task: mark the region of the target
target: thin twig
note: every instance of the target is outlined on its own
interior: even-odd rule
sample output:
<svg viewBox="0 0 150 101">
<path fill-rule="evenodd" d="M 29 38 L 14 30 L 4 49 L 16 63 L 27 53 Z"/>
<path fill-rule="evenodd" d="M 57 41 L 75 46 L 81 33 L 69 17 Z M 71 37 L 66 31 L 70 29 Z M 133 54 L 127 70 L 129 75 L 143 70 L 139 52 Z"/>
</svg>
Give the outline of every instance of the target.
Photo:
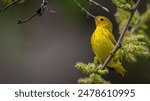
<svg viewBox="0 0 150 101">
<path fill-rule="evenodd" d="M 0 10 L 0 12 L 2 12 L 6 10 L 10 7 L 14 5 L 20 1 L 21 0 L 16 0 L 6 6 Z"/>
<path fill-rule="evenodd" d="M 18 23 L 16 24 L 22 24 L 27 22 L 33 18 L 34 17 L 38 15 L 36 12 L 35 14 L 28 18 L 29 19 L 22 20 L 18 20 Z"/>
<path fill-rule="evenodd" d="M 140 2 L 140 0 L 138 0 L 133 8 L 130 13 L 130 15 L 126 24 L 122 32 L 123 33 L 121 33 L 116 45 L 115 46 L 115 47 L 112 52 L 108 57 L 104 63 L 102 67 L 102 70 L 106 68 L 107 65 L 114 55 L 115 53 L 121 46 L 122 41 L 126 31 L 127 31 L 127 29 L 129 25 L 134 14 L 137 9 L 138 6 Z"/>
<path fill-rule="evenodd" d="M 89 15 L 94 18 L 97 18 L 95 16 L 90 13 L 84 8 L 75 0 L 74 0 L 76 4 L 80 7 L 82 11 L 85 11 L 87 15 Z"/>
<path fill-rule="evenodd" d="M 108 10 L 109 9 L 101 5 L 95 1 L 93 0 L 86 0 L 90 2 L 88 3 L 92 3 L 100 7 L 104 10 L 108 12 L 111 12 Z"/>
<path fill-rule="evenodd" d="M 75 0 L 74 1 L 81 9 L 83 11 L 88 15 L 92 17 L 98 21 L 100 20 L 95 17 L 97 16 L 95 16 L 89 12 L 84 8 Z"/>
<path fill-rule="evenodd" d="M 48 1 L 47 0 L 43 0 L 41 5 L 39 9 L 37 10 L 35 14 L 34 14 L 30 17 L 24 20 L 19 20 L 17 24 L 22 24 L 27 22 L 31 20 L 33 17 L 38 16 L 40 16 L 38 17 L 42 16 L 46 8 L 49 12 L 53 13 L 57 13 L 51 9 L 53 8 L 50 8 L 49 10 L 48 5 Z"/>
</svg>

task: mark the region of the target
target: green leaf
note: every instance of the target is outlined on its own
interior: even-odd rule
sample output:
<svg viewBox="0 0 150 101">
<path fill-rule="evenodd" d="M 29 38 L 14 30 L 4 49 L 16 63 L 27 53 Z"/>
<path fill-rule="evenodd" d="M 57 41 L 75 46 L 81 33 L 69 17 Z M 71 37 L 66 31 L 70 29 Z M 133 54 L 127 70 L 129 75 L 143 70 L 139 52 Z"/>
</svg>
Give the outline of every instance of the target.
<svg viewBox="0 0 150 101">
<path fill-rule="evenodd" d="M 117 7 L 127 11 L 130 11 L 132 8 L 133 4 L 133 0 L 112 0 L 112 1 Z"/>
</svg>

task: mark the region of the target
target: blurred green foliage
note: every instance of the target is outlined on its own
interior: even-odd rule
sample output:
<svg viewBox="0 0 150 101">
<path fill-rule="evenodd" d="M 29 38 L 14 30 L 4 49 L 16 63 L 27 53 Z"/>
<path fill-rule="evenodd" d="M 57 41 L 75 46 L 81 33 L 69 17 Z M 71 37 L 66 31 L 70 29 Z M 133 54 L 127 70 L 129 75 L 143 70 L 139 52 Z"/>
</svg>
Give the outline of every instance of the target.
<svg viewBox="0 0 150 101">
<path fill-rule="evenodd" d="M 134 4 L 133 0 L 112 0 L 112 1 L 117 7 L 122 9 L 125 10 L 130 11 L 132 8 Z"/>
<path fill-rule="evenodd" d="M 147 10 L 142 14 L 140 14 L 138 10 L 135 13 L 128 28 L 128 31 L 127 31 L 125 36 L 123 40 L 122 48 L 117 52 L 118 54 L 117 53 L 118 59 L 120 56 L 121 60 L 124 56 L 125 58 L 128 62 L 135 62 L 137 61 L 137 57 L 146 57 L 150 56 L 150 52 L 148 46 L 150 46 L 150 40 L 147 35 L 146 31 L 148 27 L 147 22 L 149 22 L 150 18 L 150 4 L 147 5 Z M 116 14 L 115 14 L 117 22 L 118 22 L 120 26 L 119 25 L 119 30 L 122 31 L 124 27 L 129 16 L 129 13 L 124 10 L 120 9 L 119 8 Z"/>
<path fill-rule="evenodd" d="M 75 67 L 79 70 L 83 72 L 85 74 L 89 75 L 89 77 L 81 78 L 78 80 L 78 83 L 85 84 L 103 84 L 110 83 L 110 82 L 103 79 L 102 76 L 107 75 L 108 74 L 108 70 L 107 69 L 103 70 L 100 69 L 98 60 L 95 56 L 93 63 L 89 63 L 87 64 L 80 62 L 75 64 L 77 65 Z"/>
</svg>

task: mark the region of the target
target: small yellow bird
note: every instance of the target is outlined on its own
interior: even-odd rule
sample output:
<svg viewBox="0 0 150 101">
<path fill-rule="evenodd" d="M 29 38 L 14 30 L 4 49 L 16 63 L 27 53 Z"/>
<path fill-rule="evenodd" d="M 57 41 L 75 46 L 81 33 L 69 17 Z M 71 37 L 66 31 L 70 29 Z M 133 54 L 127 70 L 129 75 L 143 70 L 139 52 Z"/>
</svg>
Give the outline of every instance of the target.
<svg viewBox="0 0 150 101">
<path fill-rule="evenodd" d="M 96 28 L 91 38 L 91 44 L 94 52 L 100 63 L 103 64 L 107 58 L 114 48 L 116 43 L 115 39 L 112 33 L 112 25 L 111 21 L 107 18 L 103 16 L 97 16 L 95 19 Z M 126 71 L 122 66 L 120 61 L 114 57 L 113 57 L 110 62 L 109 62 L 107 66 L 110 68 L 114 69 L 120 74 L 123 76 L 126 74 Z"/>
</svg>

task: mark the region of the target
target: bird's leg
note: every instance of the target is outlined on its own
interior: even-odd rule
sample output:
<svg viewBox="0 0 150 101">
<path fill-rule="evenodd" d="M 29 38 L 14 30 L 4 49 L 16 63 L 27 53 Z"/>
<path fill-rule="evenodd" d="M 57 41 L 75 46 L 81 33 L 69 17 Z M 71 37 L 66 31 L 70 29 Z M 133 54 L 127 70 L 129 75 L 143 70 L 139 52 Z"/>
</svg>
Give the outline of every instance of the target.
<svg viewBox="0 0 150 101">
<path fill-rule="evenodd" d="M 120 42 L 118 45 L 117 43 L 117 47 L 118 49 L 122 47 L 122 44 Z M 111 52 L 110 55 L 114 57 L 114 52 Z"/>
<path fill-rule="evenodd" d="M 121 48 L 122 46 L 122 44 L 120 42 L 118 45 L 118 48 Z"/>
</svg>

